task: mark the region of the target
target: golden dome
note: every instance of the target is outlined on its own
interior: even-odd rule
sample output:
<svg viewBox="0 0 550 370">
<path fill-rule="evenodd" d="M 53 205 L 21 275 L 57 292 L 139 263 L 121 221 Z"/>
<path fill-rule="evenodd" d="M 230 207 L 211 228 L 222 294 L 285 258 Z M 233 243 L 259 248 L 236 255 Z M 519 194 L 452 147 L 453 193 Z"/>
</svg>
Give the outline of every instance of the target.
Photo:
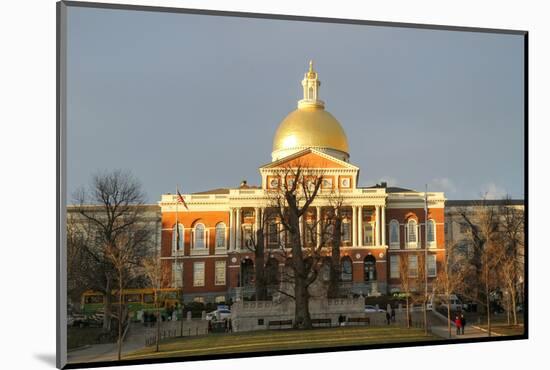
<svg viewBox="0 0 550 370">
<path fill-rule="evenodd" d="M 320 84 L 317 73 L 312 69 L 312 62 L 310 62 L 310 69 L 306 73 L 302 82 L 304 89 L 304 98 L 298 102 L 298 108 L 286 116 L 279 126 L 274 136 L 272 159 L 276 160 L 301 150 L 308 148 L 312 148 L 320 150 L 344 160 L 349 158 L 349 151 L 347 137 L 342 127 L 336 118 L 324 109 L 324 103 L 318 99 L 318 89 Z"/>
<path fill-rule="evenodd" d="M 273 151 L 297 149 L 300 150 L 310 147 L 314 148 L 338 150 L 347 154 L 349 149 L 346 135 L 341 125 L 334 116 L 320 107 L 303 107 L 295 110 L 288 115 L 281 123 L 276 131 L 273 143 Z"/>
</svg>

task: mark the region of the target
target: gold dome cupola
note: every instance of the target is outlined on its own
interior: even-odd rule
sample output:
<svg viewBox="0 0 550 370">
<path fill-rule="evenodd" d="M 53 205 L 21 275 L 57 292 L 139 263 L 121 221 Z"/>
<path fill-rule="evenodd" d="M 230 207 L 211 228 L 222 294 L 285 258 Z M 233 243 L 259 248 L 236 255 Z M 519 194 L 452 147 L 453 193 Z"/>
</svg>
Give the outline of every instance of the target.
<svg viewBox="0 0 550 370">
<path fill-rule="evenodd" d="M 301 84 L 303 88 L 303 99 L 298 101 L 298 108 L 289 114 L 281 123 L 276 131 L 273 143 L 272 162 L 305 149 L 313 148 L 344 161 L 349 161 L 349 149 L 346 135 L 342 127 L 336 118 L 324 109 L 326 104 L 319 99 L 319 88 L 321 83 L 318 78 L 318 74 L 313 67 L 313 61 L 309 61 L 309 69 L 305 74 Z"/>
</svg>

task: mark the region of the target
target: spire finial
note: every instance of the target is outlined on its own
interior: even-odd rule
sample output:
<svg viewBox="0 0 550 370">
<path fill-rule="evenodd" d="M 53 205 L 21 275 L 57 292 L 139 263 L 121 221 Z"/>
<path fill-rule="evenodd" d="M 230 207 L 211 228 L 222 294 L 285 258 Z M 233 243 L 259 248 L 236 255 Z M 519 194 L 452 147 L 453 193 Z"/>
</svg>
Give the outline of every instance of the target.
<svg viewBox="0 0 550 370">
<path fill-rule="evenodd" d="M 310 60 L 309 63 L 309 71 L 310 73 L 313 72 L 313 60 Z"/>
</svg>

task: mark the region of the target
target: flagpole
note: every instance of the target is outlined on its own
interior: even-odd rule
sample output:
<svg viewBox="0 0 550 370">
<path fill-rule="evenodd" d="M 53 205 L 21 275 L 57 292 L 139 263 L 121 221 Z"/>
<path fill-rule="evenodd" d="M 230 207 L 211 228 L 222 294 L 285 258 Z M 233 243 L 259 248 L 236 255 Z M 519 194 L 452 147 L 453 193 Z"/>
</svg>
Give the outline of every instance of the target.
<svg viewBox="0 0 550 370">
<path fill-rule="evenodd" d="M 425 244 L 424 249 L 425 255 L 424 264 L 425 286 L 424 312 L 424 318 L 425 334 L 428 335 L 427 318 L 427 312 L 428 290 L 428 261 L 427 259 L 428 255 L 427 250 L 428 252 L 428 192 L 427 194 L 428 189 L 428 185 L 426 183 L 424 200 L 425 222 Z"/>
</svg>

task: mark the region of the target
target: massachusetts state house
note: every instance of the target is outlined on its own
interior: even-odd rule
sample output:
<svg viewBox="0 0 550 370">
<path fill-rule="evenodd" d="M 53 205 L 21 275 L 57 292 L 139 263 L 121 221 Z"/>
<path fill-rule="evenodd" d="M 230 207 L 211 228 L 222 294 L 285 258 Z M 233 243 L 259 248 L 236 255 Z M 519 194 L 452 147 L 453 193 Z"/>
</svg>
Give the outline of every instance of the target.
<svg viewBox="0 0 550 370">
<path fill-rule="evenodd" d="M 319 193 L 301 220 L 301 227 L 307 230 L 307 225 L 323 219 L 332 195 L 338 192 L 342 206 L 342 214 L 340 267 L 342 284 L 350 293 L 368 295 L 389 293 L 401 290 L 402 271 L 400 260 L 407 259 L 408 275 L 412 277 L 418 276 L 422 255 L 426 255 L 428 280 L 432 282 L 443 262 L 445 253 L 444 218 L 445 195 L 440 192 L 425 193 L 407 189 L 387 186 L 383 183 L 368 187 L 358 187 L 359 168 L 352 164 L 346 134 L 338 120 L 325 109 L 325 103 L 319 99 L 320 80 L 311 63 L 302 81 L 303 99 L 298 101 L 297 108 L 283 119 L 274 135 L 271 162 L 259 168 L 261 185 L 256 187 L 242 183 L 239 187 L 218 189 L 183 195 L 186 207 L 179 201 L 177 194 L 163 194 L 159 203 L 161 214 L 161 255 L 167 286 L 182 287 L 185 301 L 220 302 L 235 298 L 236 293 L 247 295 L 253 294 L 255 258 L 249 244 L 270 204 L 269 192 L 281 186 L 280 170 L 299 163 L 322 174 L 322 184 Z M 282 251 L 285 247 L 282 225 L 274 218 L 264 228 L 266 248 L 266 271 L 278 272 L 286 264 Z M 321 238 L 305 235 L 303 243 L 322 243 Z"/>
</svg>

